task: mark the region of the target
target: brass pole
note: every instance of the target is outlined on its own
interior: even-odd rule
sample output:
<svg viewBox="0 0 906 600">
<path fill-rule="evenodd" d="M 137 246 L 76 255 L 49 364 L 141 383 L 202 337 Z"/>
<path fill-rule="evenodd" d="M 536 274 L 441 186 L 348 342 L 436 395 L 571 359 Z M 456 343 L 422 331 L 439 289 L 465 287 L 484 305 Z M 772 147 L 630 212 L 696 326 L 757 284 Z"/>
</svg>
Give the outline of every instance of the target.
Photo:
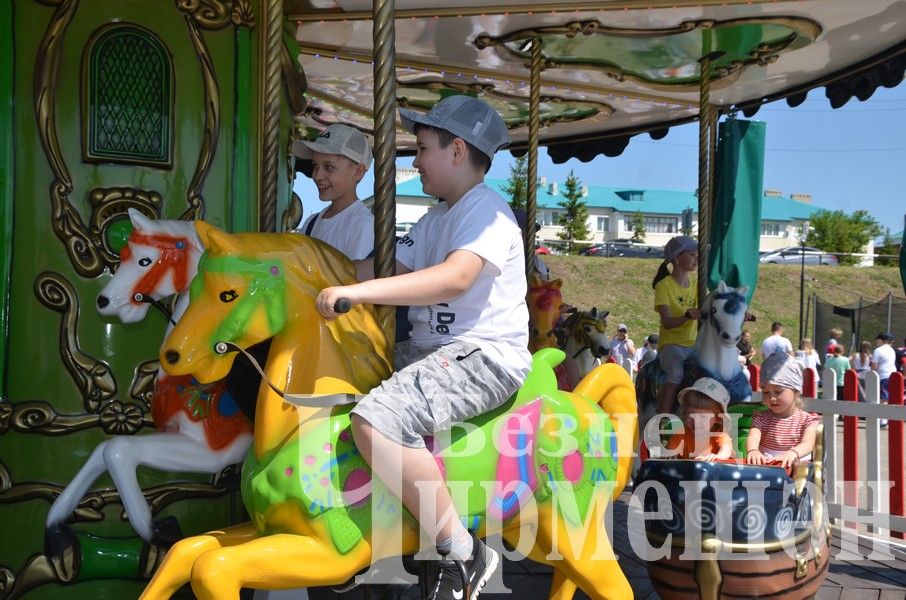
<svg viewBox="0 0 906 600">
<path fill-rule="evenodd" d="M 533 37 L 531 41 L 530 86 L 528 136 L 528 150 L 526 210 L 526 225 L 524 233 L 525 263 L 527 276 L 533 269 L 535 234 L 535 225 L 537 218 L 538 145 L 540 126 L 540 102 L 542 59 L 541 47 L 542 43 L 539 37 Z"/>
<path fill-rule="evenodd" d="M 375 276 L 380 277 L 392 276 L 395 272 L 395 179 L 396 141 L 395 132 L 396 93 L 394 0 L 376 0 L 373 5 L 373 37 L 374 41 L 373 66 L 374 94 L 374 146 L 375 161 L 374 178 Z M 380 318 L 392 350 L 393 338 L 393 317 L 395 313 L 392 307 L 380 307 Z"/>
<path fill-rule="evenodd" d="M 276 214 L 278 172 L 279 161 L 282 157 L 279 148 L 281 61 L 282 27 L 283 23 L 283 5 L 281 0 L 268 0 L 263 5 L 263 26 L 260 34 L 261 44 L 262 67 L 259 78 L 263 110 L 261 120 L 262 130 L 260 136 L 261 141 L 259 161 L 262 166 L 260 177 L 259 213 L 258 230 L 264 232 L 276 232 L 277 219 Z"/>
<path fill-rule="evenodd" d="M 699 214 L 698 225 L 699 257 L 697 287 L 699 306 L 707 294 L 707 281 L 709 266 L 710 242 L 710 232 L 713 214 L 712 189 L 713 167 L 712 140 L 715 110 L 710 103 L 710 85 L 711 61 L 722 56 L 723 52 L 710 52 L 701 59 L 699 109 L 699 171 L 698 210 Z"/>
</svg>

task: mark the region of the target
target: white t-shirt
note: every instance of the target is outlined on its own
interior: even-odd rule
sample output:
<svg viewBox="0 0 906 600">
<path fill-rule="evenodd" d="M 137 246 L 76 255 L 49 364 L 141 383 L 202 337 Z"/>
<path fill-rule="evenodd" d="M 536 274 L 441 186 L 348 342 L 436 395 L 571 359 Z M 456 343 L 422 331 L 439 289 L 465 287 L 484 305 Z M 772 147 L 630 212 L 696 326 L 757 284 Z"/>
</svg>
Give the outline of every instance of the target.
<svg viewBox="0 0 906 600">
<path fill-rule="evenodd" d="M 622 340 L 617 337 L 615 337 L 610 340 L 610 350 L 612 358 L 616 361 L 616 363 L 622 366 L 624 359 L 628 358 L 630 360 L 633 370 L 635 370 L 637 362 L 634 351 L 633 353 L 629 353 L 629 344 L 633 342 L 628 337 Z"/>
<path fill-rule="evenodd" d="M 778 350 L 781 350 L 791 354 L 793 349 L 790 340 L 780 335 L 774 334 L 765 339 L 762 345 L 762 354 L 765 359 Z"/>
<path fill-rule="evenodd" d="M 802 350 L 797 350 L 795 353 L 795 358 L 803 368 L 812 368 L 817 369 L 819 365 L 819 358 L 817 352 L 813 349 L 807 353 Z"/>
<path fill-rule="evenodd" d="M 895 351 L 891 345 L 886 343 L 877 347 L 873 352 L 870 360 L 871 364 L 875 364 L 878 375 L 881 380 L 887 379 L 895 370 Z"/>
<path fill-rule="evenodd" d="M 329 218 L 324 217 L 325 209 L 307 219 L 302 227 L 296 230 L 297 233 L 305 233 L 312 219 L 317 219 L 314 224 L 310 236 L 325 242 L 329 244 L 353 260 L 359 260 L 368 257 L 374 249 L 374 220 L 371 211 L 360 201 L 356 201 L 336 215 Z"/>
<path fill-rule="evenodd" d="M 427 306 L 410 306 L 411 342 L 422 347 L 439 347 L 454 340 L 476 343 L 514 377 L 523 380 L 530 367 L 531 357 L 528 351 L 528 312 L 525 298 L 527 291 L 522 233 L 509 206 L 498 193 L 482 183 L 469 190 L 450 208 L 446 202 L 440 202 L 429 210 L 397 244 L 396 260 L 414 271 L 441 264 L 452 251 L 467 250 L 485 259 L 485 265 L 470 290 L 446 303 Z"/>
</svg>

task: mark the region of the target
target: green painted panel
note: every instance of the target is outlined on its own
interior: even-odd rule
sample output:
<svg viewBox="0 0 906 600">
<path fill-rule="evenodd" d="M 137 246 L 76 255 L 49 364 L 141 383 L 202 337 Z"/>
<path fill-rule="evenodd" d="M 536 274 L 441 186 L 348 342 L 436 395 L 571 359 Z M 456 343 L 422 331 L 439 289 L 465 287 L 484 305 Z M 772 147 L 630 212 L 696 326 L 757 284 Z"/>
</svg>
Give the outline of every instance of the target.
<svg viewBox="0 0 906 600">
<path fill-rule="evenodd" d="M 53 17 L 71 5 L 0 0 L 0 43 L 13 45 L 0 58 L 0 291 L 9 294 L 9 304 L 0 303 L 0 319 L 9 316 L 9 339 L 0 349 L 9 352 L 0 366 L 8 368 L 0 414 L 7 426 L 0 429 L 0 466 L 13 487 L 29 482 L 65 486 L 106 435 L 98 425 L 51 434 L 29 430 L 23 423 L 42 421 L 39 412 L 27 418 L 20 412 L 27 401 L 51 408 L 62 425 L 87 413 L 80 387 L 60 356 L 62 309 L 41 302 L 35 288 L 43 273 L 54 272 L 70 284 L 79 308 L 70 314 L 70 323 L 81 352 L 107 365 L 117 385 L 111 399 L 136 404 L 129 390 L 137 364 L 155 358 L 166 327 L 161 314 L 152 311 L 144 322 L 126 325 L 96 313 L 95 298 L 110 278 L 109 271 L 93 279 L 80 276 L 71 264 L 64 246 L 51 229 L 54 172 L 42 145 L 32 92 L 42 39 Z M 61 52 L 53 103 L 60 153 L 73 188 L 66 197 L 78 219 L 88 227 L 93 189 L 122 187 L 160 193 L 164 218 L 178 218 L 188 206 L 186 197 L 205 141 L 205 102 L 202 72 L 184 15 L 173 2 L 82 0 L 60 36 Z M 174 107 L 172 165 L 83 163 L 82 53 L 94 33 L 113 22 L 135 23 L 157 35 L 174 60 Z M 220 130 L 215 137 L 210 170 L 201 192 L 205 200 L 205 219 L 223 228 L 230 221 L 234 155 L 237 137 L 254 149 L 256 119 L 247 120 L 244 131 L 233 131 L 232 116 L 236 110 L 236 28 L 230 24 L 219 30 L 199 29 L 212 63 L 219 95 L 212 100 L 220 112 Z M 41 552 L 49 498 L 41 497 L 0 505 L 0 567 L 19 575 L 30 556 Z M 237 522 L 243 517 L 237 493 L 217 498 L 181 500 L 170 504 L 156 516 L 176 515 L 185 533 L 192 534 Z M 41 585 L 23 597 L 29 599 L 90 597 L 99 600 L 138 597 L 142 583 L 104 579 L 67 586 Z M 73 523 L 76 530 L 102 537 L 133 535 L 118 503 L 102 507 L 103 521 Z M 164 473 L 142 468 L 137 475 L 144 488 L 181 482 L 208 482 L 210 476 Z M 257 33 L 254 29 L 248 43 L 251 82 L 256 75 Z M 257 190 L 257 172 L 248 159 L 248 189 Z M 114 487 L 105 474 L 96 481 L 94 490 Z M 10 135 L 3 126 L 15 131 L 15 161 L 9 154 Z M 107 238 L 113 243 L 122 232 L 111 231 Z M 109 574 L 106 565 L 94 575 Z M 257 16 L 259 2 L 251 3 Z M 254 103 L 246 111 L 255 115 Z"/>
<path fill-rule="evenodd" d="M 0 0 L 0 403 L 5 399 L 7 355 L 8 307 L 10 267 L 12 255 L 12 210 L 14 173 L 13 128 L 12 120 L 13 108 L 13 77 L 15 56 L 13 50 L 13 9 L 12 0 Z"/>
<path fill-rule="evenodd" d="M 671 85 L 696 85 L 700 76 L 700 58 L 712 52 L 721 51 L 726 54 L 712 62 L 712 74 L 731 68 L 737 63 L 746 64 L 754 62 L 766 54 L 766 48 L 778 52 L 800 48 L 813 41 L 811 24 L 797 21 L 777 19 L 777 22 L 719 23 L 714 29 L 696 28 L 686 31 L 663 34 L 647 33 L 622 33 L 618 30 L 594 29 L 587 32 L 547 33 L 542 35 L 542 54 L 556 65 L 602 67 L 619 70 L 621 74 L 652 83 Z M 525 40 L 521 38 L 505 43 L 509 51 L 525 59 L 529 58 L 528 52 L 524 50 Z"/>
</svg>

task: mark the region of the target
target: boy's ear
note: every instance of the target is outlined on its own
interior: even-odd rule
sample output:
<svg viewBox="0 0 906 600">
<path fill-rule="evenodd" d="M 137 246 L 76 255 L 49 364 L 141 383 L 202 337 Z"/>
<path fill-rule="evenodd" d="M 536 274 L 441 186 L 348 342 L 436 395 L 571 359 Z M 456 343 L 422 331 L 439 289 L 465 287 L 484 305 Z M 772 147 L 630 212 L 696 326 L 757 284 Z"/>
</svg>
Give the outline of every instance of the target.
<svg viewBox="0 0 906 600">
<path fill-rule="evenodd" d="M 364 176 L 368 168 L 362 163 L 356 163 L 354 174 L 356 179 L 356 183 L 360 182 Z"/>
<path fill-rule="evenodd" d="M 468 150 L 465 142 L 462 138 L 456 137 L 452 140 L 453 150 L 453 162 L 458 165 L 468 161 Z"/>
</svg>

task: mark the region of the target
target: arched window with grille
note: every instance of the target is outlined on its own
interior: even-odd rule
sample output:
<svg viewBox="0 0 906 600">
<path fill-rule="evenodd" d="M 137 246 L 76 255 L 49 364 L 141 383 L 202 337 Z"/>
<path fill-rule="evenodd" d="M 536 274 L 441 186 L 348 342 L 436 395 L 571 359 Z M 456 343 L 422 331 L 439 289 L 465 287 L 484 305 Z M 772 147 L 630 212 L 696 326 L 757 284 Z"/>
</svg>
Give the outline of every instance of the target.
<svg viewBox="0 0 906 600">
<path fill-rule="evenodd" d="M 133 24 L 116 24 L 100 29 L 86 47 L 82 77 L 84 110 L 83 127 L 83 152 L 85 161 L 93 162 L 135 163 L 169 167 L 171 162 L 173 115 L 173 71 L 171 58 L 164 45 L 154 33 Z"/>
</svg>

